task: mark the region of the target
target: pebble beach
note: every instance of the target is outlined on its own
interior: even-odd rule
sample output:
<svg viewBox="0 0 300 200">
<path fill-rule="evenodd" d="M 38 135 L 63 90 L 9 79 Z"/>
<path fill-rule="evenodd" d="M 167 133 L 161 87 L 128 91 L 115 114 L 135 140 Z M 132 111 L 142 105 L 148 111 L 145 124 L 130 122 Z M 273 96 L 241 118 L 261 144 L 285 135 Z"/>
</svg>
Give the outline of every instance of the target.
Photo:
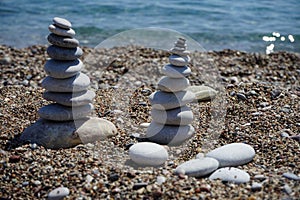
<svg viewBox="0 0 300 200">
<path fill-rule="evenodd" d="M 43 68 L 47 60 L 47 46 L 37 45 L 24 48 L 15 48 L 0 44 L 0 63 L 1 67 L 0 78 L 0 158 L 1 172 L 0 193 L 1 199 L 50 199 L 57 189 L 66 194 L 65 199 L 250 199 L 298 199 L 300 195 L 300 162 L 299 158 L 300 142 L 300 88 L 299 84 L 300 74 L 300 53 L 277 52 L 266 55 L 261 53 L 248 53 L 232 50 L 201 52 L 191 52 L 190 56 L 193 61 L 191 65 L 192 73 L 189 78 L 191 85 L 209 85 L 218 91 L 219 101 L 203 101 L 190 104 L 191 109 L 197 113 L 194 124 L 195 134 L 184 148 L 175 149 L 172 155 L 161 167 L 138 167 L 128 164 L 128 151 L 131 146 L 141 141 L 137 135 L 144 135 L 146 130 L 139 125 L 151 122 L 149 95 L 156 90 L 156 83 L 161 74 L 156 72 L 168 62 L 169 52 L 136 46 L 116 47 L 109 49 L 94 49 L 82 46 L 85 68 L 81 70 L 91 79 L 91 88 L 96 94 L 93 104 L 95 109 L 92 115 L 112 121 L 118 130 L 116 135 L 105 140 L 87 144 L 80 144 L 73 148 L 53 150 L 32 143 L 21 143 L 18 139 L 24 130 L 38 119 L 37 110 L 50 103 L 42 97 L 44 90 L 41 86 L 42 80 L 47 76 Z M 255 157 L 249 163 L 235 167 L 248 173 L 250 178 L 247 182 L 239 184 L 218 180 L 212 180 L 207 177 L 191 177 L 174 171 L 181 164 L 213 149 L 231 143 L 244 143 L 252 146 L 255 151 Z M 222 123 L 218 128 L 218 137 L 213 140 L 208 140 L 212 122 L 213 110 L 221 102 L 226 102 L 218 111 L 222 112 Z M 120 89 L 122 85 L 130 89 L 130 100 L 120 99 Z M 217 73 L 217 86 L 209 83 L 207 77 L 212 70 Z M 94 64 L 89 57 L 96 54 L 99 56 Z"/>
</svg>

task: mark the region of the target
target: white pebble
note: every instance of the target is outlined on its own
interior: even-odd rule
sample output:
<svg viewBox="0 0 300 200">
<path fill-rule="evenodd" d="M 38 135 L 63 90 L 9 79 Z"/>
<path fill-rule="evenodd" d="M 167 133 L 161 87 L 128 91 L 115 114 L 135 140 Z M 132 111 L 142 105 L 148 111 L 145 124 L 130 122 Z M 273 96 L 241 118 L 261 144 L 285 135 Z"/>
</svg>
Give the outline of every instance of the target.
<svg viewBox="0 0 300 200">
<path fill-rule="evenodd" d="M 212 180 L 219 179 L 223 181 L 235 183 L 245 183 L 250 181 L 250 177 L 248 173 L 242 170 L 232 167 L 228 167 L 224 168 L 221 168 L 216 171 L 212 174 L 210 175 L 209 179 Z"/>
<path fill-rule="evenodd" d="M 163 164 L 168 158 L 168 153 L 166 149 L 162 146 L 158 144 L 149 142 L 141 142 L 131 146 L 129 149 L 129 155 L 132 161 L 137 164 L 143 166 L 158 166 Z"/>
<path fill-rule="evenodd" d="M 68 196 L 70 192 L 68 188 L 64 187 L 59 187 L 51 191 L 48 195 L 48 200 L 58 200 L 62 199 L 67 196 Z"/>
</svg>

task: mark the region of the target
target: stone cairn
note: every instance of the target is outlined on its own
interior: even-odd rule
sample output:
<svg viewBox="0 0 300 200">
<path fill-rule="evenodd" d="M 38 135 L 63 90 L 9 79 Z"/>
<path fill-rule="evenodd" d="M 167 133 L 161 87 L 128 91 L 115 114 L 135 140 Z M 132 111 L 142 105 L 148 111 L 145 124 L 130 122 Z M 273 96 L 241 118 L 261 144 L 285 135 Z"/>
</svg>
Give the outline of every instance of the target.
<svg viewBox="0 0 300 200">
<path fill-rule="evenodd" d="M 192 102 L 195 97 L 194 93 L 186 90 L 190 86 L 190 82 L 186 77 L 191 74 L 191 69 L 187 66 L 190 62 L 189 51 L 185 50 L 187 49 L 186 40 L 180 37 L 170 51 L 172 53 L 169 59 L 170 64 L 165 65 L 162 69 L 162 73 L 165 75 L 159 81 L 157 87 L 158 90 L 150 95 L 150 102 L 152 106 L 151 115 L 152 121 L 147 130 L 146 137 L 152 142 L 165 145 L 175 146 L 180 145 L 194 135 L 194 129 L 191 124 L 193 120 L 193 114 L 190 108 L 185 104 Z"/>
<path fill-rule="evenodd" d="M 92 112 L 93 108 L 92 102 L 95 96 L 94 92 L 88 89 L 90 84 L 90 80 L 88 76 L 81 72 L 83 65 L 82 61 L 78 58 L 82 57 L 83 52 L 79 45 L 79 41 L 74 38 L 76 32 L 72 29 L 72 25 L 68 20 L 56 17 L 53 20 L 53 24 L 49 25 L 49 29 L 50 33 L 47 38 L 52 45 L 48 47 L 47 52 L 51 59 L 46 62 L 44 68 L 48 76 L 42 81 L 42 87 L 46 89 L 43 95 L 44 99 L 55 102 L 45 106 L 39 109 L 38 113 L 41 118 L 54 121 L 67 121 L 81 119 L 86 117 Z"/>
</svg>

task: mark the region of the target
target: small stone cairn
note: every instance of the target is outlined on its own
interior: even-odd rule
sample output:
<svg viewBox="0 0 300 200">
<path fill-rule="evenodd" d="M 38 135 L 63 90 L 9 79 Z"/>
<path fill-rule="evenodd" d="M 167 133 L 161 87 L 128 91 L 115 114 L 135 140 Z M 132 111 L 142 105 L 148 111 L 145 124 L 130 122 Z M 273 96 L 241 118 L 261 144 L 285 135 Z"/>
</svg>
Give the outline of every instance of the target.
<svg viewBox="0 0 300 200">
<path fill-rule="evenodd" d="M 192 102 L 195 97 L 194 93 L 186 90 L 190 86 L 190 82 L 186 77 L 191 74 L 191 69 L 187 66 L 190 62 L 189 51 L 185 50 L 187 49 L 186 40 L 182 38 L 179 38 L 172 49 L 169 51 L 173 54 L 169 58 L 170 64 L 165 65 L 162 69 L 162 73 L 165 75 L 159 80 L 157 88 L 159 90 L 150 95 L 150 100 L 152 107 L 151 113 L 152 121 L 147 130 L 146 137 L 152 142 L 165 145 L 175 146 L 180 145 L 193 136 L 195 131 L 191 124 L 194 117 L 191 109 L 185 104 Z"/>
<path fill-rule="evenodd" d="M 90 80 L 88 76 L 81 72 L 83 64 L 79 58 L 82 56 L 83 52 L 79 46 L 79 42 L 74 38 L 75 33 L 70 22 L 65 19 L 54 17 L 53 24 L 49 25 L 50 34 L 47 39 L 51 44 L 46 51 L 51 59 L 46 62 L 44 68 L 48 76 L 42 82 L 42 87 L 46 90 L 43 95 L 44 99 L 54 102 L 39 109 L 37 114 L 41 117 L 36 122 L 24 130 L 19 141 L 35 143 L 51 149 L 68 148 L 73 147 L 79 144 L 92 143 L 96 141 L 103 140 L 116 134 L 117 130 L 113 123 L 107 120 L 91 116 L 93 109 L 92 103 L 95 96 L 94 92 L 88 89 L 90 85 Z"/>
<path fill-rule="evenodd" d="M 79 46 L 79 42 L 74 38 L 75 34 L 71 24 L 68 20 L 56 17 L 53 20 L 53 24 L 49 25 L 50 33 L 47 38 L 52 45 L 48 47 L 47 52 L 51 59 L 46 62 L 44 68 L 48 76 L 42 81 L 42 87 L 46 89 L 43 95 L 44 99 L 55 102 L 55 103 L 50 104 L 43 107 L 38 111 L 40 117 L 47 120 L 58 121 L 69 121 L 84 118 L 92 112 L 93 108 L 92 102 L 95 95 L 94 91 L 88 90 L 91 81 L 88 76 L 81 72 L 83 65 L 82 61 L 78 58 L 82 57 L 83 51 Z"/>
</svg>

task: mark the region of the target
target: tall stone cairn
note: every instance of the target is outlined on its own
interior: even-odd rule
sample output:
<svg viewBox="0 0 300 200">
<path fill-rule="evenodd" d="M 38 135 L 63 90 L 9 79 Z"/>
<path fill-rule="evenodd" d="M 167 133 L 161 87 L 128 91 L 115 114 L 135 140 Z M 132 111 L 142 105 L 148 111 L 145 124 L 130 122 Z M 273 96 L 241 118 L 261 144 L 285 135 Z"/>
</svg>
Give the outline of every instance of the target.
<svg viewBox="0 0 300 200">
<path fill-rule="evenodd" d="M 181 145 L 182 144 L 194 135 L 195 131 L 191 124 L 194 117 L 190 108 L 186 105 L 194 100 L 195 96 L 193 92 L 185 90 L 191 85 L 187 77 L 191 74 L 191 70 L 188 66 L 190 61 L 189 52 L 187 49 L 186 40 L 183 38 L 179 38 L 176 42 L 174 46 L 170 51 L 171 55 L 169 59 L 170 64 L 164 66 L 161 71 L 164 76 L 159 81 L 157 87 L 158 90 L 150 95 L 150 102 L 152 106 L 151 115 L 152 121 L 147 130 L 146 136 L 150 141 L 155 143 L 173 146 Z"/>
<path fill-rule="evenodd" d="M 67 121 L 81 119 L 86 117 L 92 112 L 93 108 L 92 102 L 95 96 L 94 92 L 87 89 L 90 85 L 90 80 L 88 76 L 81 72 L 83 65 L 82 61 L 78 58 L 82 57 L 83 52 L 79 45 L 79 41 L 74 38 L 75 32 L 72 28 L 72 24 L 66 19 L 55 17 L 53 20 L 53 24 L 49 25 L 49 29 L 50 33 L 47 38 L 51 45 L 47 49 L 47 53 L 51 59 L 46 62 L 44 69 L 48 75 L 42 82 L 42 87 L 46 90 L 43 95 L 44 99 L 55 102 L 45 106 L 39 109 L 38 113 L 41 118 L 54 121 Z"/>
</svg>

